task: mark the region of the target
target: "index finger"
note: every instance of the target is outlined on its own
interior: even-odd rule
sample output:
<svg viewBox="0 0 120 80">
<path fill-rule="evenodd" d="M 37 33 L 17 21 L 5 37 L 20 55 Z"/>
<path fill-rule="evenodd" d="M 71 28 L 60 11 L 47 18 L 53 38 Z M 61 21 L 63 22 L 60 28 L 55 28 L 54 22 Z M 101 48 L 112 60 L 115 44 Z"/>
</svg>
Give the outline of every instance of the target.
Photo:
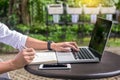
<svg viewBox="0 0 120 80">
<path fill-rule="evenodd" d="M 78 49 L 74 42 L 66 42 L 66 47 L 69 47 L 76 51 L 79 51 L 79 47 Z"/>
<path fill-rule="evenodd" d="M 77 42 L 70 42 L 70 44 L 74 46 L 75 50 L 79 51 L 79 48 L 77 44 L 75 43 Z"/>
<path fill-rule="evenodd" d="M 28 52 L 34 52 L 36 51 L 32 48 L 31 48 L 24 49 Z"/>
<path fill-rule="evenodd" d="M 78 48 L 78 46 L 76 42 L 70 42 L 70 44 L 76 46 L 74 47 Z"/>
</svg>

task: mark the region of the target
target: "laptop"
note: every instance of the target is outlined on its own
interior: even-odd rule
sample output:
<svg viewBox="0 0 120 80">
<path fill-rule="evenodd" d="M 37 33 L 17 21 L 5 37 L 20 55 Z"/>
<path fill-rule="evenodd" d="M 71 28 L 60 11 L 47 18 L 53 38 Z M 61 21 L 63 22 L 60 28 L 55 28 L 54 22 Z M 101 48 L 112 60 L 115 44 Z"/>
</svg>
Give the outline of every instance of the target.
<svg viewBox="0 0 120 80">
<path fill-rule="evenodd" d="M 112 21 L 106 20 L 102 18 L 100 18 L 98 17 L 93 30 L 92 32 L 91 39 L 89 43 L 89 46 L 80 47 L 79 49 L 81 50 L 78 52 L 73 51 L 73 50 L 70 52 L 63 52 L 65 53 L 61 52 L 56 52 L 57 59 L 58 63 L 74 63 L 89 62 L 100 62 L 101 59 L 104 52 L 104 51 L 106 44 L 107 41 L 109 37 L 109 35 L 111 31 Z"/>
<path fill-rule="evenodd" d="M 55 60 L 55 63 L 79 63 L 94 62 L 100 62 L 103 54 L 104 52 L 105 47 L 111 31 L 112 21 L 101 18 L 98 17 L 93 30 L 91 35 L 91 39 L 89 43 L 89 46 L 84 46 L 79 48 L 80 50 L 81 51 L 77 52 L 73 50 L 70 51 L 72 52 L 46 52 L 42 54 L 47 56 L 40 56 L 42 57 L 38 59 L 42 59 L 38 61 L 42 61 L 43 59 L 43 63 L 45 59 L 46 61 L 47 59 L 52 61 L 54 62 Z"/>
</svg>

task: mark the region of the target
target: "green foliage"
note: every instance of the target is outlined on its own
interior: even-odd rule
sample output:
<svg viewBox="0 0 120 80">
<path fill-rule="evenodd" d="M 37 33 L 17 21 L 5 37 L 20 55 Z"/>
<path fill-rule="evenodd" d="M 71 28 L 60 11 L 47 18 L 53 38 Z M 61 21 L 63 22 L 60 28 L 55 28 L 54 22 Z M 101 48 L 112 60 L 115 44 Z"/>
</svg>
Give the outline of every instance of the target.
<svg viewBox="0 0 120 80">
<path fill-rule="evenodd" d="M 7 52 L 13 52 L 15 49 L 12 47 L 8 45 L 0 43 L 0 52 L 4 52 L 2 53 Z"/>
<path fill-rule="evenodd" d="M 118 25 L 113 24 L 112 29 L 111 31 L 114 32 L 120 32 L 120 24 L 116 24 Z"/>
<path fill-rule="evenodd" d="M 93 29 L 94 25 L 92 24 L 84 24 L 84 32 L 86 35 L 90 35 Z"/>
<path fill-rule="evenodd" d="M 9 26 L 12 30 L 13 29 L 17 26 L 15 26 L 18 22 L 18 18 L 16 14 L 13 14 L 9 16 L 8 19 L 8 23 L 11 25 Z"/>
<path fill-rule="evenodd" d="M 40 23 L 42 24 L 36 22 L 33 26 L 31 26 L 29 31 L 30 33 L 39 34 L 44 34 L 42 35 L 46 34 L 47 30 L 47 28 L 45 24 L 44 23 Z"/>
<path fill-rule="evenodd" d="M 56 1 L 52 0 L 41 0 L 45 5 L 54 3 Z"/>
<path fill-rule="evenodd" d="M 120 0 L 114 0 L 115 4 L 118 10 L 119 9 L 120 11 Z"/>
<path fill-rule="evenodd" d="M 70 29 L 72 28 L 68 27 L 65 33 L 66 34 L 65 39 L 65 41 L 76 41 L 77 37 L 77 32 L 73 31 L 72 30 L 72 29 L 75 30 L 75 28 Z"/>
<path fill-rule="evenodd" d="M 50 32 L 48 38 L 48 40 L 51 40 L 55 42 L 59 42 L 64 41 L 64 36 L 63 38 L 64 35 L 62 31 L 58 31 L 54 32 Z"/>
<path fill-rule="evenodd" d="M 45 22 L 45 18 L 46 14 L 45 8 L 47 4 L 54 3 L 54 0 L 31 0 L 29 1 L 30 5 L 30 11 L 33 23 L 40 22 L 38 23 Z"/>
<path fill-rule="evenodd" d="M 87 6 L 90 7 L 95 7 L 99 6 L 99 5 L 101 1 L 102 0 L 82 0 L 82 4 Z"/>
<path fill-rule="evenodd" d="M 34 21 L 37 22 L 35 21 L 43 22 L 44 20 L 43 15 L 44 11 L 43 13 L 43 8 L 44 4 L 43 6 L 43 0 L 39 0 L 33 1 L 35 0 L 30 0 L 31 7 L 30 8 L 31 15 L 33 19 L 33 23 Z"/>
<path fill-rule="evenodd" d="M 108 41 L 107 45 L 110 46 L 115 47 L 119 47 L 120 45 L 120 38 L 110 38 Z"/>
<path fill-rule="evenodd" d="M 53 25 L 55 26 L 49 26 L 49 33 L 48 40 L 52 40 L 56 42 L 63 41 L 64 41 L 65 37 L 65 34 L 63 30 L 64 30 L 64 25 L 63 27 L 58 25 Z"/>
<path fill-rule="evenodd" d="M 81 1 L 82 0 L 68 0 L 67 3 L 70 7 L 81 7 L 82 6 Z"/>
<path fill-rule="evenodd" d="M 29 34 L 28 36 L 32 37 L 37 39 L 46 41 L 46 36 L 44 36 L 40 34 Z"/>
<path fill-rule="evenodd" d="M 78 25 L 74 25 L 72 26 L 67 26 L 72 30 L 70 31 L 77 32 L 78 30 Z"/>
<path fill-rule="evenodd" d="M 113 0 L 101 0 L 101 3 L 103 7 L 110 7 L 116 4 L 114 2 Z"/>
<path fill-rule="evenodd" d="M 63 29 L 62 26 L 60 26 L 56 24 L 54 25 L 52 25 L 48 26 L 49 30 L 49 32 L 57 32 L 58 30 L 58 32 L 62 30 Z"/>
<path fill-rule="evenodd" d="M 20 24 L 15 27 L 15 28 L 17 31 L 22 33 L 27 34 L 29 33 L 30 27 L 23 24 Z"/>
<path fill-rule="evenodd" d="M 8 0 L 0 0 L 0 17 L 8 16 L 7 15 L 8 11 L 7 13 L 8 7 Z"/>
</svg>

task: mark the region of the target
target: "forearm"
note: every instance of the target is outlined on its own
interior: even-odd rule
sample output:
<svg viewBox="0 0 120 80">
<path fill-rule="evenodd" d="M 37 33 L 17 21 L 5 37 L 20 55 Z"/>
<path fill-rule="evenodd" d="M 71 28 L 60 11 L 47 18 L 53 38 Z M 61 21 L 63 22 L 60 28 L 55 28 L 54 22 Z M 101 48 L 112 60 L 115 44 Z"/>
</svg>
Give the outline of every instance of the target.
<svg viewBox="0 0 120 80">
<path fill-rule="evenodd" d="M 0 63 L 0 74 L 10 71 L 15 70 L 15 66 L 12 64 L 12 60 L 7 61 L 1 62 Z"/>
<path fill-rule="evenodd" d="M 48 42 L 39 40 L 29 37 L 28 37 L 26 41 L 25 47 L 26 46 L 27 47 L 31 47 L 35 49 L 43 50 L 47 49 L 47 43 Z"/>
<path fill-rule="evenodd" d="M 23 47 L 25 44 L 27 36 L 15 31 L 10 30 L 7 26 L 1 23 L 0 24 L 0 43 L 3 43 L 11 46 L 15 48 L 20 50 L 20 52 L 23 48 Z"/>
</svg>

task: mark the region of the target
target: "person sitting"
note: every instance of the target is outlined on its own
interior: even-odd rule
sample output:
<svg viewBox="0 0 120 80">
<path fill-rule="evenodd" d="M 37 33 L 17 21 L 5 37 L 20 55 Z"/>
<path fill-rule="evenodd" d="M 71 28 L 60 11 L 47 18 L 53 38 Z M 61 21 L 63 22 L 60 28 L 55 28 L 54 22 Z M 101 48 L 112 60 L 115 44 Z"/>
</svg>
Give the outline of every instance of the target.
<svg viewBox="0 0 120 80">
<path fill-rule="evenodd" d="M 5 24 L 1 23 L 0 24 L 0 42 L 11 46 L 14 48 L 18 49 L 19 51 L 17 55 L 12 59 L 6 61 L 0 62 L 0 74 L 3 73 L 14 70 L 22 68 L 26 65 L 30 63 L 32 63 L 30 62 L 34 59 L 35 55 L 35 50 L 39 49 L 40 50 L 48 50 L 46 49 L 57 51 L 70 51 L 69 47 L 70 48 L 71 48 L 77 51 L 79 50 L 78 48 L 78 44 L 77 46 L 76 42 L 58 42 L 58 43 L 47 41 L 49 42 L 45 41 L 39 40 L 28 36 L 20 33 L 19 32 L 10 30 Z M 27 47 L 25 50 L 24 47 Z"/>
</svg>

